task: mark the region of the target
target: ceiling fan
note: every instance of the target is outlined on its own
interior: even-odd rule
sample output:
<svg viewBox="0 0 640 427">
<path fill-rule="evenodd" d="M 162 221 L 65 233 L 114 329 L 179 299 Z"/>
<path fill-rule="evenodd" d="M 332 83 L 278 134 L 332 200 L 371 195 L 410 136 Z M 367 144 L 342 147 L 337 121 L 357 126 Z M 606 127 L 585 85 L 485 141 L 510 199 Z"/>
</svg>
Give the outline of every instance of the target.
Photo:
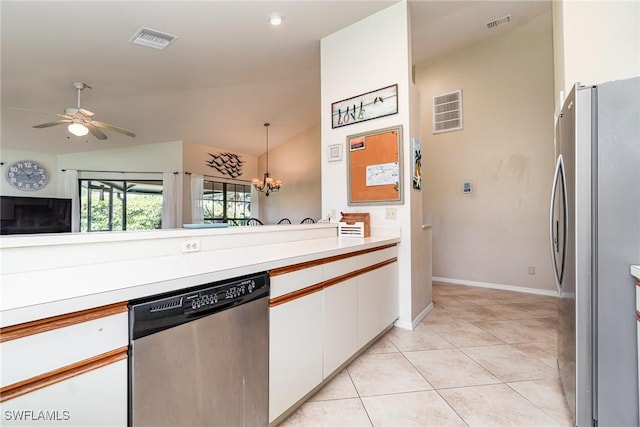
<svg viewBox="0 0 640 427">
<path fill-rule="evenodd" d="M 132 137 L 136 136 L 133 132 L 102 122 L 93 119 L 94 113 L 88 110 L 81 108 L 80 102 L 82 90 L 86 88 L 92 88 L 85 83 L 74 82 L 72 85 L 77 91 L 77 107 L 66 108 L 63 114 L 52 113 L 39 111 L 22 109 L 23 110 L 55 115 L 63 118 L 56 121 L 32 126 L 35 128 L 45 128 L 62 124 L 68 124 L 68 131 L 77 136 L 83 136 L 90 133 L 99 140 L 107 140 L 107 135 L 101 129 L 113 131 Z"/>
</svg>

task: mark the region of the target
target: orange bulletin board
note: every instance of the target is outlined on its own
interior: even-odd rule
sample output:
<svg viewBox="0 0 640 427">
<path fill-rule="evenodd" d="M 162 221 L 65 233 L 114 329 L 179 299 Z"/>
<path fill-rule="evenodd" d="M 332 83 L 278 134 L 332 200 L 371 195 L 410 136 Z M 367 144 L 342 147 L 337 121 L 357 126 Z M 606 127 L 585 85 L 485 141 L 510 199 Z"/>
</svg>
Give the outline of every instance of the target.
<svg viewBox="0 0 640 427">
<path fill-rule="evenodd" d="M 402 126 L 388 128 L 347 136 L 348 170 L 348 181 L 349 205 L 368 204 L 383 204 L 402 203 Z"/>
</svg>

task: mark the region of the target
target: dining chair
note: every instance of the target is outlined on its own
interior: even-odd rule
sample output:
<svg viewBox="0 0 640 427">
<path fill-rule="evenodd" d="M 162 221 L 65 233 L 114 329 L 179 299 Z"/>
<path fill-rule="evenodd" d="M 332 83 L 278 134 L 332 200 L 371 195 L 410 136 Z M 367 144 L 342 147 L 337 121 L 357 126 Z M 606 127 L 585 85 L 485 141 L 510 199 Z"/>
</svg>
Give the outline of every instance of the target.
<svg viewBox="0 0 640 427">
<path fill-rule="evenodd" d="M 257 226 L 264 225 L 259 219 L 255 218 L 249 218 L 248 220 L 247 218 L 246 225 L 249 226 Z"/>
<path fill-rule="evenodd" d="M 291 222 L 288 218 L 284 218 L 282 219 L 277 223 L 278 225 L 287 224 L 291 224 Z"/>
<path fill-rule="evenodd" d="M 301 222 L 301 224 L 312 224 L 316 222 L 313 218 L 307 217 L 308 218 L 304 218 Z"/>
</svg>

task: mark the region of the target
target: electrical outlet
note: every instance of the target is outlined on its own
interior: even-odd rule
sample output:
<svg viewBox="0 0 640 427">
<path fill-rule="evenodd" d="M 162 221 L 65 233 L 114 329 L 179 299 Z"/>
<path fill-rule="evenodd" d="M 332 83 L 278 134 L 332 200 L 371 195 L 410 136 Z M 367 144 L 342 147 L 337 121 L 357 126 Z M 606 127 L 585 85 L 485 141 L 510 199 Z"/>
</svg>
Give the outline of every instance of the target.
<svg viewBox="0 0 640 427">
<path fill-rule="evenodd" d="M 531 275 L 535 275 L 535 266 L 528 266 L 528 274 Z"/>
<path fill-rule="evenodd" d="M 397 218 L 397 208 L 386 208 L 385 213 L 385 219 L 392 220 L 398 219 Z"/>
<path fill-rule="evenodd" d="M 183 253 L 200 251 L 200 240 L 195 239 L 193 240 L 186 240 L 182 241 L 182 251 Z"/>
</svg>

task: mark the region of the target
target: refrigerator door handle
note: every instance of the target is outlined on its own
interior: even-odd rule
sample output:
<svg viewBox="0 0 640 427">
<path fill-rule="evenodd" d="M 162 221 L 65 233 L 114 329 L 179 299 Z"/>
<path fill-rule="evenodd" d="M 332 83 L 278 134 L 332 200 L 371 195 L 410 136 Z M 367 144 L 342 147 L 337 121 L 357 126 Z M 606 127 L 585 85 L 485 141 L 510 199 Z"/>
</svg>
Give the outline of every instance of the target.
<svg viewBox="0 0 640 427">
<path fill-rule="evenodd" d="M 564 173 L 564 164 L 562 155 L 558 155 L 552 186 L 549 217 L 549 234 L 552 262 L 554 273 L 554 277 L 558 293 L 561 294 L 562 290 L 562 284 L 564 269 L 566 249 L 567 218 L 566 211 L 567 202 L 566 197 L 566 183 Z M 559 179 L 562 186 L 563 198 L 562 214 L 563 230 L 563 238 L 560 242 L 560 232 L 559 228 L 560 222 L 555 218 L 554 213 L 556 206 L 556 193 L 559 181 Z M 562 249 L 561 262 L 559 266 L 558 264 L 556 252 L 560 252 Z"/>
</svg>

